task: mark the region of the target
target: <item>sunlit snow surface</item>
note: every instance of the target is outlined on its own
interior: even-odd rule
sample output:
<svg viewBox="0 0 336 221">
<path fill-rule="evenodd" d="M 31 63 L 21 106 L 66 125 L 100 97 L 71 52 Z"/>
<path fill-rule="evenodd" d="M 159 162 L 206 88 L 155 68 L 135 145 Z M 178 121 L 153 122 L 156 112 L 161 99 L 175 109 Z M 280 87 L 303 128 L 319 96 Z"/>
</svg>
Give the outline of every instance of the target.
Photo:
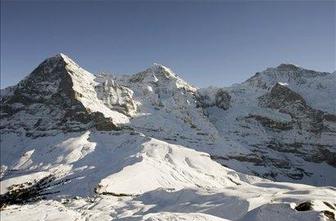
<svg viewBox="0 0 336 221">
<path fill-rule="evenodd" d="M 88 112 L 99 112 L 122 128 L 115 131 L 97 131 L 94 127 L 80 132 L 65 132 L 58 128 L 52 117 L 44 123 L 55 126 L 53 131 L 46 130 L 29 137 L 17 121 L 34 129 L 35 118 L 46 113 L 36 113 L 20 111 L 12 118 L 4 118 L 1 139 L 1 195 L 7 194 L 14 185 L 33 186 L 49 176 L 55 176 L 45 187 L 46 199 L 27 203 L 23 205 L 10 205 L 1 210 L 1 221 L 14 220 L 144 220 L 158 221 L 191 220 L 288 221 L 292 220 L 303 221 L 328 220 L 325 211 L 336 214 L 336 168 L 325 162 L 312 162 L 305 159 L 317 146 L 302 146 L 300 154 L 275 150 L 265 147 L 274 137 L 288 143 L 303 142 L 324 146 L 331 152 L 335 151 L 335 122 L 327 122 L 328 131 L 316 136 L 309 132 L 296 128 L 280 131 L 264 128 L 261 124 L 246 117 L 259 116 L 282 125 L 290 124 L 293 120 L 291 115 L 275 109 L 262 107 L 258 103 L 259 97 L 268 93 L 276 84 L 300 94 L 310 107 L 335 115 L 336 99 L 335 74 L 322 73 L 302 69 L 292 65 L 282 65 L 257 74 L 244 83 L 225 88 L 213 88 L 197 89 L 180 78 L 168 68 L 157 64 L 135 75 L 114 77 L 105 75 L 94 75 L 81 68 L 68 57 L 62 54 L 55 58 L 64 61 L 77 99 Z M 57 90 L 58 81 L 42 82 L 46 91 L 53 93 Z M 251 175 L 254 171 L 260 175 L 279 173 L 274 179 L 287 182 L 276 182 Z M 295 207 L 304 202 L 312 202 L 312 207 L 305 211 L 298 211 Z M 13 96 L 15 86 L 1 91 L 1 97 Z M 294 171 L 306 174 L 297 181 L 287 175 Z M 248 159 L 258 153 L 263 157 L 259 165 Z M 17 111 L 25 105 L 15 102 L 11 107 Z"/>
<path fill-rule="evenodd" d="M 1 220 L 59 220 L 216 220 L 327 220 L 319 211 L 329 210 L 323 202 L 328 202 L 332 205 L 336 203 L 336 191 L 334 187 L 316 187 L 300 184 L 273 182 L 252 176 L 241 174 L 222 166 L 209 158 L 208 154 L 147 137 L 142 134 L 110 132 L 105 133 L 90 131 L 77 133 L 32 139 L 7 136 L 2 138 L 2 145 L 15 145 L 11 152 L 1 154 L 1 159 L 4 164 L 17 169 L 6 172 L 6 179 L 1 182 L 1 191 L 6 193 L 6 187 L 13 184 L 22 182 L 28 175 L 33 180 L 37 180 L 51 173 L 58 174 L 57 181 L 68 180 L 62 185 L 56 185 L 49 190 L 58 193 L 51 196 L 55 200 L 45 200 L 35 203 L 22 206 L 11 205 L 1 212 Z M 312 211 L 299 212 L 294 209 L 295 205 L 308 200 L 315 200 L 316 205 Z M 94 188 L 99 195 L 95 195 Z"/>
</svg>

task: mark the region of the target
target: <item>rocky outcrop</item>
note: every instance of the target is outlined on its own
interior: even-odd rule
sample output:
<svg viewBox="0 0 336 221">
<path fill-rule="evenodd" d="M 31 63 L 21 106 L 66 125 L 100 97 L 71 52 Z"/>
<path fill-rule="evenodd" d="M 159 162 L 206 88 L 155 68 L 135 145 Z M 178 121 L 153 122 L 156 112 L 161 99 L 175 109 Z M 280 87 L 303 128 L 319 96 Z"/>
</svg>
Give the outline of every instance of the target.
<svg viewBox="0 0 336 221">
<path fill-rule="evenodd" d="M 99 83 L 95 88 L 96 89 L 98 98 L 103 101 L 106 106 L 113 110 L 119 111 L 120 112 L 128 116 L 132 116 L 136 113 L 137 109 L 137 107 L 133 99 L 133 92 L 132 90 L 117 83 L 109 76 L 105 75 L 99 75 L 101 76 L 97 76 L 96 81 L 101 83 Z"/>
<path fill-rule="evenodd" d="M 219 108 L 225 110 L 229 109 L 231 100 L 231 97 L 229 93 L 223 89 L 208 88 L 210 89 L 200 90 L 199 90 L 196 96 L 198 102 L 198 106 L 203 108 L 214 107 L 214 106 Z"/>
<path fill-rule="evenodd" d="M 298 104 L 305 107 L 306 103 L 304 99 L 297 93 L 293 91 L 287 87 L 279 83 L 276 83 L 268 94 L 262 97 L 260 97 L 260 104 L 263 106 L 276 109 L 286 108 L 291 105 Z"/>
<path fill-rule="evenodd" d="M 297 157 L 300 157 L 309 162 L 320 163 L 324 162 L 335 168 L 336 156 L 336 152 L 332 143 L 324 143 L 327 139 L 325 141 L 320 139 L 320 137 L 335 137 L 330 125 L 333 119 L 333 115 L 327 114 L 322 111 L 313 109 L 308 105 L 303 97 L 286 86 L 278 83 L 271 88 L 271 90 L 258 98 L 259 105 L 264 108 L 270 108 L 290 116 L 291 120 L 287 122 L 276 121 L 266 116 L 251 114 L 244 119 L 253 119 L 260 123 L 265 128 L 273 130 L 267 132 L 270 140 L 264 143 L 255 144 L 254 152 L 262 154 L 267 151 L 266 148 L 289 155 L 293 154 Z M 308 174 L 303 170 L 294 173 L 290 172 L 284 172 L 290 177 L 294 179 L 301 179 Z M 272 165 L 279 169 L 283 170 L 292 169 L 290 168 L 284 168 L 275 163 L 282 160 L 271 161 L 272 157 L 268 157 Z M 280 135 L 279 133 L 285 134 L 290 132 L 284 140 L 284 135 Z M 315 137 L 314 139 L 308 139 L 304 136 Z"/>
<path fill-rule="evenodd" d="M 226 110 L 230 107 L 230 103 L 231 97 L 228 92 L 225 91 L 220 89 L 220 90 L 217 91 L 215 101 L 215 105 L 220 108 L 224 110 Z"/>
<path fill-rule="evenodd" d="M 7 93 L 2 97 L 1 108 L 1 130 L 9 132 L 22 132 L 29 136 L 41 136 L 59 131 L 79 131 L 94 127 L 108 130 L 115 129 L 117 125 L 112 117 L 95 110 L 100 105 L 91 83 L 94 76 L 82 69 L 70 59 L 64 55 L 61 54 L 54 57 L 47 59 L 38 66 L 27 78 L 23 80 L 13 89 L 11 93 Z"/>
<path fill-rule="evenodd" d="M 283 131 L 284 130 L 289 130 L 293 128 L 293 126 L 291 122 L 284 122 L 276 121 L 265 116 L 255 115 L 256 114 L 251 114 L 248 116 L 244 118 L 249 119 L 254 119 L 258 122 L 263 126 L 270 129 Z"/>
<path fill-rule="evenodd" d="M 272 88 L 270 92 L 258 98 L 260 106 L 279 110 L 279 112 L 289 114 L 296 123 L 298 128 L 312 132 L 317 134 L 322 132 L 324 128 L 323 123 L 323 112 L 312 108 L 306 104 L 306 102 L 303 97 L 298 94 L 287 87 L 277 83 Z"/>
<path fill-rule="evenodd" d="M 30 182 L 27 182 L 19 184 L 15 184 L 9 187 L 8 188 L 8 192 L 4 193 L 5 194 L 0 195 L 0 210 L 10 205 L 16 204 L 17 205 L 22 205 L 28 203 L 30 203 L 41 200 L 46 198 L 46 195 L 52 194 L 54 192 L 50 191 L 50 187 L 54 185 L 58 185 L 62 183 L 62 181 L 57 184 L 53 184 L 53 183 L 56 179 L 57 178 L 53 175 L 49 175 L 39 180 L 34 183 Z"/>
</svg>

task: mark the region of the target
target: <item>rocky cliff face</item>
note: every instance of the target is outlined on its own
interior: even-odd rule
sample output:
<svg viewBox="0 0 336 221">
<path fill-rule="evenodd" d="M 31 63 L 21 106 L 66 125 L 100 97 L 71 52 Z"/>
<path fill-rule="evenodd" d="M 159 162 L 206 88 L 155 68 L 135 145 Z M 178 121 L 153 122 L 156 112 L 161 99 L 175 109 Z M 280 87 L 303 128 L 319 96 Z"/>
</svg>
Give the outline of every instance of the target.
<svg viewBox="0 0 336 221">
<path fill-rule="evenodd" d="M 111 76 L 105 75 L 99 75 L 101 76 L 97 76 L 96 81 L 101 83 L 95 86 L 95 91 L 96 89 L 98 99 L 102 100 L 105 105 L 109 108 L 113 110 L 115 110 L 124 114 L 130 117 L 134 115 L 137 111 L 137 107 L 134 101 L 133 100 L 133 91 L 126 87 L 120 85 L 115 82 L 116 81 L 111 78 Z"/>
<path fill-rule="evenodd" d="M 288 88 L 278 83 L 271 89 L 270 92 L 258 98 L 262 107 L 275 109 L 282 113 L 289 114 L 291 117 L 291 122 L 294 128 L 298 131 L 297 138 L 303 133 L 308 133 L 312 136 L 319 138 L 326 136 L 330 136 L 331 140 L 335 135 L 336 132 L 331 125 L 335 122 L 329 120 L 328 116 L 334 116 L 336 115 L 324 113 L 323 111 L 314 109 L 309 106 L 301 96 Z M 293 146 L 297 146 L 297 153 L 301 152 L 302 157 L 306 160 L 317 162 L 325 162 L 332 166 L 336 167 L 336 153 L 334 149 L 334 143 L 325 143 L 323 140 L 312 143 L 307 142 L 297 143 Z M 304 146 L 313 146 L 311 151 L 307 151 L 302 152 L 300 149 Z M 292 145 L 290 144 L 283 144 L 279 150 L 287 151 L 286 145 Z M 282 145 L 279 139 L 276 146 Z M 274 146 L 269 143 L 270 148 Z"/>
<path fill-rule="evenodd" d="M 217 107 L 221 109 L 225 110 L 229 109 L 230 105 L 231 97 L 229 93 L 224 89 L 218 88 L 209 88 L 205 90 L 198 90 L 197 96 L 198 104 L 200 107 L 204 108 L 213 107 Z"/>
<path fill-rule="evenodd" d="M 94 127 L 98 129 L 111 130 L 117 128 L 119 123 L 128 121 L 128 118 L 122 114 L 116 113 L 109 108 L 99 99 L 95 90 L 95 77 L 90 73 L 81 68 L 65 55 L 61 54 L 54 57 L 47 59 L 38 66 L 28 77 L 23 80 L 16 86 L 2 93 L 1 100 L 1 130 L 8 132 L 20 132 L 29 136 L 43 136 L 49 134 L 56 134 L 61 131 L 65 132 L 82 131 Z"/>
</svg>

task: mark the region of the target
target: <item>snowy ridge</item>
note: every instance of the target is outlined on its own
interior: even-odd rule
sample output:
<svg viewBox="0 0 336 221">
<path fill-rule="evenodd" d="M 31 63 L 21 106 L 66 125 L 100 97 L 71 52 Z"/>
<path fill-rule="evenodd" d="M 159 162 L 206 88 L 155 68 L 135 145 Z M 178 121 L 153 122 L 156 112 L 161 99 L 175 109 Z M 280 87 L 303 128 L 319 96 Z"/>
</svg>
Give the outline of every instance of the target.
<svg viewBox="0 0 336 221">
<path fill-rule="evenodd" d="M 137 74 L 126 76 L 94 75 L 83 69 L 66 55 L 60 54 L 44 61 L 30 75 L 15 86 L 1 90 L 1 189 L 0 194 L 1 220 L 169 220 L 237 220 L 241 221 L 294 220 L 334 220 L 336 212 L 335 168 L 336 164 L 336 117 L 333 97 L 336 97 L 335 84 L 335 74 L 317 72 L 286 64 L 260 72 L 245 82 L 231 87 L 198 89 L 183 80 L 167 67 L 157 64 Z"/>
<path fill-rule="evenodd" d="M 66 64 L 66 68 L 69 72 L 70 76 L 71 76 L 73 85 L 72 88 L 75 91 L 76 97 L 84 106 L 89 112 L 98 112 L 103 114 L 107 118 L 111 118 L 113 122 L 117 124 L 124 123 L 128 123 L 128 118 L 122 114 L 112 110 L 104 105 L 100 99 L 98 99 L 97 94 L 94 87 L 98 84 L 94 81 L 96 77 L 87 71 L 83 69 L 77 64 L 65 55 L 61 54 L 55 56 L 61 56 Z"/>
</svg>

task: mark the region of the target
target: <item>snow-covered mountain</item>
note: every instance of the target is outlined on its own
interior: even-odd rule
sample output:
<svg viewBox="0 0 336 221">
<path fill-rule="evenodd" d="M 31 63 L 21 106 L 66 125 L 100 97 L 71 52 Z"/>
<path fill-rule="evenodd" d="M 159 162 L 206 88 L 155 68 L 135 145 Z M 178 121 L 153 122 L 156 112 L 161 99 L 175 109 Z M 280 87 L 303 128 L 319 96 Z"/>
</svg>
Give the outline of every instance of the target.
<svg viewBox="0 0 336 221">
<path fill-rule="evenodd" d="M 27 77 L 16 85 L 1 90 L 1 208 L 1 220 L 190 220 L 332 220 L 336 211 L 336 74 L 311 71 L 289 64 L 283 64 L 256 74 L 245 82 L 224 88 L 196 88 L 182 79 L 168 68 L 158 64 L 134 75 L 122 76 L 89 73 L 65 55 L 59 54 L 44 61 Z"/>
<path fill-rule="evenodd" d="M 215 126 L 223 137 L 227 140 L 234 141 L 248 150 L 249 154 L 238 152 L 230 153 L 228 157 L 223 155 L 218 148 L 214 158 L 227 165 L 240 171 L 281 181 L 293 181 L 317 185 L 335 185 L 336 147 L 336 74 L 323 73 L 307 70 L 291 65 L 282 64 L 276 68 L 271 68 L 256 74 L 245 82 L 228 88 L 212 89 L 200 89 L 201 99 L 205 105 L 205 111 L 209 119 Z M 240 168 L 232 163 L 232 159 L 247 163 L 245 168 Z M 224 100 L 221 102 L 218 106 L 218 100 Z"/>
</svg>

